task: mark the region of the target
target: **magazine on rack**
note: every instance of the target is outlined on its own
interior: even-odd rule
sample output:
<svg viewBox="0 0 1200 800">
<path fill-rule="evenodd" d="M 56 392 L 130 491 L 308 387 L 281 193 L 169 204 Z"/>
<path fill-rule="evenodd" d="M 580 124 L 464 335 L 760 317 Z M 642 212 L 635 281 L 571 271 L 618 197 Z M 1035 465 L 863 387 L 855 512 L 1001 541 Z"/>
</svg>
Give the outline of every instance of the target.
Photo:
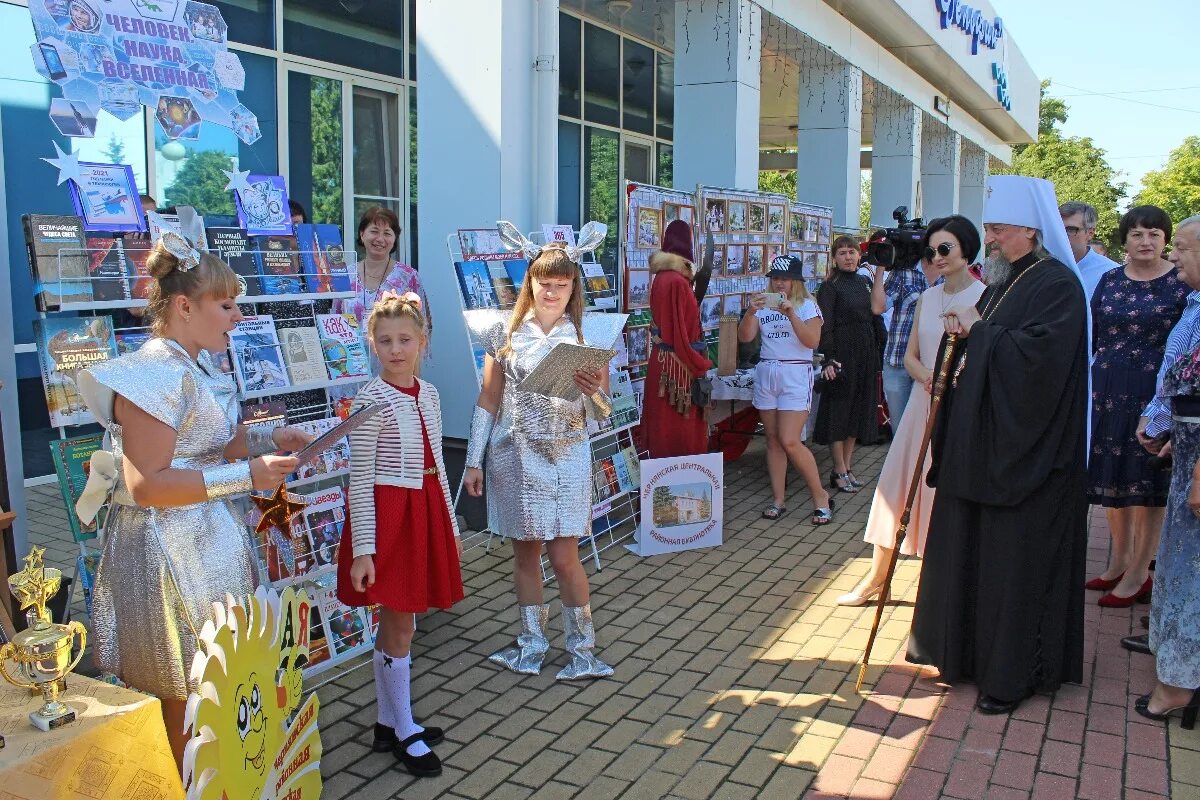
<svg viewBox="0 0 1200 800">
<path fill-rule="evenodd" d="M 369 362 L 360 332 L 357 320 L 353 314 L 343 313 L 341 314 L 318 314 L 316 318 L 318 331 L 321 341 L 324 361 L 330 378 L 335 380 L 350 377 L 361 377 L 369 375 Z"/>
<path fill-rule="evenodd" d="M 244 317 L 229 334 L 230 350 L 238 384 L 243 392 L 286 388 L 290 385 L 272 315 L 253 315 Z"/>
</svg>

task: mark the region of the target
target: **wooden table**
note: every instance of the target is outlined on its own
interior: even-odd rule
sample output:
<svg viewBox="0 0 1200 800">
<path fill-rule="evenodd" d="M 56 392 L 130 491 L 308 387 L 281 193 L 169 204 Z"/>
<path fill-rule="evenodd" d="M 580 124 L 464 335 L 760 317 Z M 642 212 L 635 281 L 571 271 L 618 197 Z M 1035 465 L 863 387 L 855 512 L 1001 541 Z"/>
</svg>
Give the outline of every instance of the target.
<svg viewBox="0 0 1200 800">
<path fill-rule="evenodd" d="M 75 721 L 48 733 L 33 728 L 27 715 L 42 705 L 41 697 L 0 680 L 0 732 L 7 742 L 0 752 L 0 798 L 12 800 L 183 800 L 184 792 L 167 740 L 159 699 L 74 674 L 67 678 L 68 690 L 62 698 L 78 715 Z"/>
</svg>

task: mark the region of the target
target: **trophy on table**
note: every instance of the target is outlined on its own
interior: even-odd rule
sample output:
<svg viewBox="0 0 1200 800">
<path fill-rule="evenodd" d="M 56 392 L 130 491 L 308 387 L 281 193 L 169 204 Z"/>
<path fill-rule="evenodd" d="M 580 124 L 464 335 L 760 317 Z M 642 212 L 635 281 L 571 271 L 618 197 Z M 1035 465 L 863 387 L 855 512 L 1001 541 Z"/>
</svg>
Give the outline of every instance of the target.
<svg viewBox="0 0 1200 800">
<path fill-rule="evenodd" d="M 19 687 L 41 691 L 44 702 L 40 708 L 29 715 L 32 725 L 44 731 L 49 731 L 75 720 L 75 712 L 58 699 L 63 680 L 78 664 L 86 647 L 86 628 L 77 620 L 64 625 L 53 623 L 45 604 L 59 591 L 62 576 L 60 570 L 44 566 L 44 548 L 33 547 L 25 559 L 26 568 L 10 576 L 8 580 L 10 590 L 19 601 L 22 610 L 27 610 L 28 628 L 0 648 L 0 673 L 10 683 Z M 76 635 L 79 640 L 79 651 L 73 660 L 71 655 Z M 15 668 L 10 672 L 10 662 Z"/>
</svg>

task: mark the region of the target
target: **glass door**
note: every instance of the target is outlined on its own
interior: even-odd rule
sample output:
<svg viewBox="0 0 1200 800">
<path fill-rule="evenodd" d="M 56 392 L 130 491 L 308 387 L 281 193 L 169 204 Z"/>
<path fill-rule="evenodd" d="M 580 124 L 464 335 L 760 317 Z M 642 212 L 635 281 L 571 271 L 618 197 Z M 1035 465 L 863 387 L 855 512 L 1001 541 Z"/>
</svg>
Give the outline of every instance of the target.
<svg viewBox="0 0 1200 800">
<path fill-rule="evenodd" d="M 310 222 L 346 225 L 346 210 L 347 161 L 343 145 L 345 132 L 348 128 L 347 81 L 336 73 L 307 69 L 282 68 L 286 71 L 286 93 L 282 93 L 287 127 L 285 150 L 281 155 L 286 167 L 285 171 L 290 198 L 300 203 L 306 209 Z"/>
</svg>

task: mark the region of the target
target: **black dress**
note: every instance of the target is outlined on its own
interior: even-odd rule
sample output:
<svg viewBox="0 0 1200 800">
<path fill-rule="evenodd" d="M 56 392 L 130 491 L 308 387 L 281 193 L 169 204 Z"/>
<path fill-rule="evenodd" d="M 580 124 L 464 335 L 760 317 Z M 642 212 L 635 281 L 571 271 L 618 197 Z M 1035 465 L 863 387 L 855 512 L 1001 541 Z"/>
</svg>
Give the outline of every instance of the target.
<svg viewBox="0 0 1200 800">
<path fill-rule="evenodd" d="M 1145 281 L 1132 280 L 1121 268 L 1109 270 L 1101 278 L 1092 297 L 1094 360 L 1092 366 L 1092 428 L 1088 474 L 1088 502 L 1108 507 L 1166 506 L 1171 475 L 1169 466 L 1152 466 L 1149 455 L 1136 440 L 1136 430 L 1141 413 L 1155 395 L 1157 374 L 1169 334 L 1185 308 L 1190 288 L 1177 277 L 1175 269 L 1156 279 Z"/>
<path fill-rule="evenodd" d="M 816 293 L 823 320 L 820 352 L 827 358 L 839 362 L 842 368 L 837 380 L 824 383 L 813 433 L 814 442 L 825 445 L 852 437 L 864 444 L 874 443 L 878 438 L 878 376 L 880 356 L 871 307 L 871 284 L 860 274 L 835 271 Z"/>
</svg>

